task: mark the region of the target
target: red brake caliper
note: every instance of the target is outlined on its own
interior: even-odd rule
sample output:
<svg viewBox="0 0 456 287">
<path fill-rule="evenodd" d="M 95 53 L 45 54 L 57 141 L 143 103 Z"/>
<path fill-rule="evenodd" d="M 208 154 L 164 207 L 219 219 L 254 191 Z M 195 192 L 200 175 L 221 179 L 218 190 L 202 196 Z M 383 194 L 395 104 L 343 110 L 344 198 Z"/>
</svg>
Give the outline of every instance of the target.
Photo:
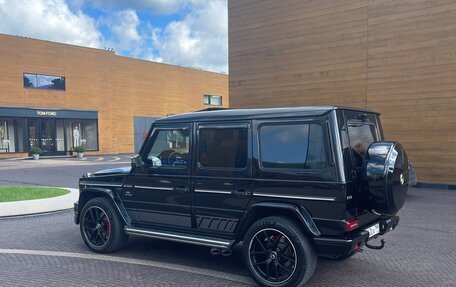
<svg viewBox="0 0 456 287">
<path fill-rule="evenodd" d="M 109 237 L 110 235 L 110 226 L 109 221 L 106 216 L 104 219 L 104 222 L 106 226 L 106 236 Z"/>
<path fill-rule="evenodd" d="M 274 246 L 279 238 L 279 236 L 275 235 L 271 235 L 268 239 L 267 237 L 267 242 L 268 248 L 270 248 Z"/>
</svg>

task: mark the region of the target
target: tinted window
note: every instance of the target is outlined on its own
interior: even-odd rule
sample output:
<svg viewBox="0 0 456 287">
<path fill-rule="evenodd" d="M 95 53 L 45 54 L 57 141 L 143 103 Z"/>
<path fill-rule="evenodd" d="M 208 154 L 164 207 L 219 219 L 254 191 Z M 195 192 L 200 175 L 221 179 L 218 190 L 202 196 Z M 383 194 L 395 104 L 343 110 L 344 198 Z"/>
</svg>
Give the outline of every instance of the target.
<svg viewBox="0 0 456 287">
<path fill-rule="evenodd" d="M 65 77 L 36 74 L 32 74 L 24 73 L 23 78 L 24 83 L 24 87 L 30 88 L 49 89 L 61 90 L 65 90 Z"/>
<path fill-rule="evenodd" d="M 228 128 L 220 129 L 202 128 L 199 133 L 199 164 L 204 167 L 223 168 L 227 168 L 231 169 L 236 168 L 244 168 L 247 164 L 247 148 L 248 144 L 247 135 L 248 128 Z"/>
<path fill-rule="evenodd" d="M 260 151 L 261 163 L 263 167 L 268 168 L 297 169 L 322 169 L 326 167 L 326 159 L 322 126 L 318 124 L 288 124 L 286 125 L 268 125 L 260 128 Z"/>
<path fill-rule="evenodd" d="M 350 146 L 353 152 L 354 159 L 356 167 L 360 167 L 363 165 L 363 161 L 368 149 L 369 145 L 375 141 L 377 141 L 377 137 L 376 128 L 374 124 L 364 122 L 356 120 L 349 120 L 348 123 L 348 131 Z"/>
<path fill-rule="evenodd" d="M 189 160 L 189 155 L 190 135 L 188 130 L 180 129 L 172 129 L 168 130 L 159 130 L 148 156 L 145 161 L 149 166 L 162 167 L 186 167 Z"/>
</svg>

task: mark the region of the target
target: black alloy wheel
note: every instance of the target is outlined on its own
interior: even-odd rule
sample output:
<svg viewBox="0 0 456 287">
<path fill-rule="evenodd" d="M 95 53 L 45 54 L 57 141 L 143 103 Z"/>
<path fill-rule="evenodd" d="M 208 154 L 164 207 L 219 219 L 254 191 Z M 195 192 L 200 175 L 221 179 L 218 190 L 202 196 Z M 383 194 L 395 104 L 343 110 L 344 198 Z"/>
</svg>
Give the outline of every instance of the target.
<svg viewBox="0 0 456 287">
<path fill-rule="evenodd" d="M 296 250 L 293 244 L 287 236 L 282 232 L 276 229 L 270 228 L 259 230 L 250 242 L 249 251 L 251 263 L 257 273 L 261 275 L 265 280 L 279 284 L 287 281 L 294 274 L 296 267 Z"/>
<path fill-rule="evenodd" d="M 243 244 L 243 258 L 253 279 L 261 286 L 286 287 L 302 286 L 309 280 L 315 269 L 317 261 L 317 254 L 311 237 L 304 232 L 304 226 L 292 218 L 281 216 L 272 216 L 260 219 L 252 224 L 247 231 L 244 237 Z"/>
<path fill-rule="evenodd" d="M 109 199 L 102 197 L 98 197 L 90 200 L 86 203 L 84 205 L 81 212 L 80 227 L 81 236 L 88 247 L 95 252 L 104 253 L 112 252 L 121 248 L 126 244 L 128 237 L 124 229 L 125 224 L 113 203 Z"/>
<path fill-rule="evenodd" d="M 102 247 L 107 244 L 110 238 L 111 232 L 111 224 L 109 220 L 108 216 L 105 211 L 101 208 L 97 206 L 92 206 L 86 210 L 84 214 L 82 223 L 83 225 L 84 235 L 88 242 L 94 246 L 98 247 Z"/>
</svg>

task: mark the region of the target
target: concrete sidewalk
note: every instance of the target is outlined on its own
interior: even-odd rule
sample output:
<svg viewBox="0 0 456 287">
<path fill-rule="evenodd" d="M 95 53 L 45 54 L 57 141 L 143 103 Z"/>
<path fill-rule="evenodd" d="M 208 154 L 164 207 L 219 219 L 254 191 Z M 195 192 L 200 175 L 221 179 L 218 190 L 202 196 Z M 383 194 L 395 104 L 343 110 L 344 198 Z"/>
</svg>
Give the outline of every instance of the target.
<svg viewBox="0 0 456 287">
<path fill-rule="evenodd" d="M 69 191 L 69 193 L 64 195 L 50 198 L 30 200 L 19 201 L 11 202 L 4 202 L 0 203 L 0 217 L 5 217 L 25 215 L 35 214 L 42 213 L 50 212 L 62 210 L 73 208 L 73 203 L 78 200 L 79 193 L 78 189 L 70 188 L 62 188 Z"/>
</svg>

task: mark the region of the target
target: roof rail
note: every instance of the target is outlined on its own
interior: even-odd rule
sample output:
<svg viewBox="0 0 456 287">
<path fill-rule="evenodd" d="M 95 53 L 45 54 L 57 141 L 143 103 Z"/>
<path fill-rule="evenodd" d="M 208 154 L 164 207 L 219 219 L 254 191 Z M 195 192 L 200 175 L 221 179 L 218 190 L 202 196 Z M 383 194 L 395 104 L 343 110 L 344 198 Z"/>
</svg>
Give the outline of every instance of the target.
<svg viewBox="0 0 456 287">
<path fill-rule="evenodd" d="M 195 111 L 196 112 L 212 111 L 223 110 L 227 110 L 230 108 L 214 107 L 210 107 L 212 108 L 208 108 Z"/>
</svg>

